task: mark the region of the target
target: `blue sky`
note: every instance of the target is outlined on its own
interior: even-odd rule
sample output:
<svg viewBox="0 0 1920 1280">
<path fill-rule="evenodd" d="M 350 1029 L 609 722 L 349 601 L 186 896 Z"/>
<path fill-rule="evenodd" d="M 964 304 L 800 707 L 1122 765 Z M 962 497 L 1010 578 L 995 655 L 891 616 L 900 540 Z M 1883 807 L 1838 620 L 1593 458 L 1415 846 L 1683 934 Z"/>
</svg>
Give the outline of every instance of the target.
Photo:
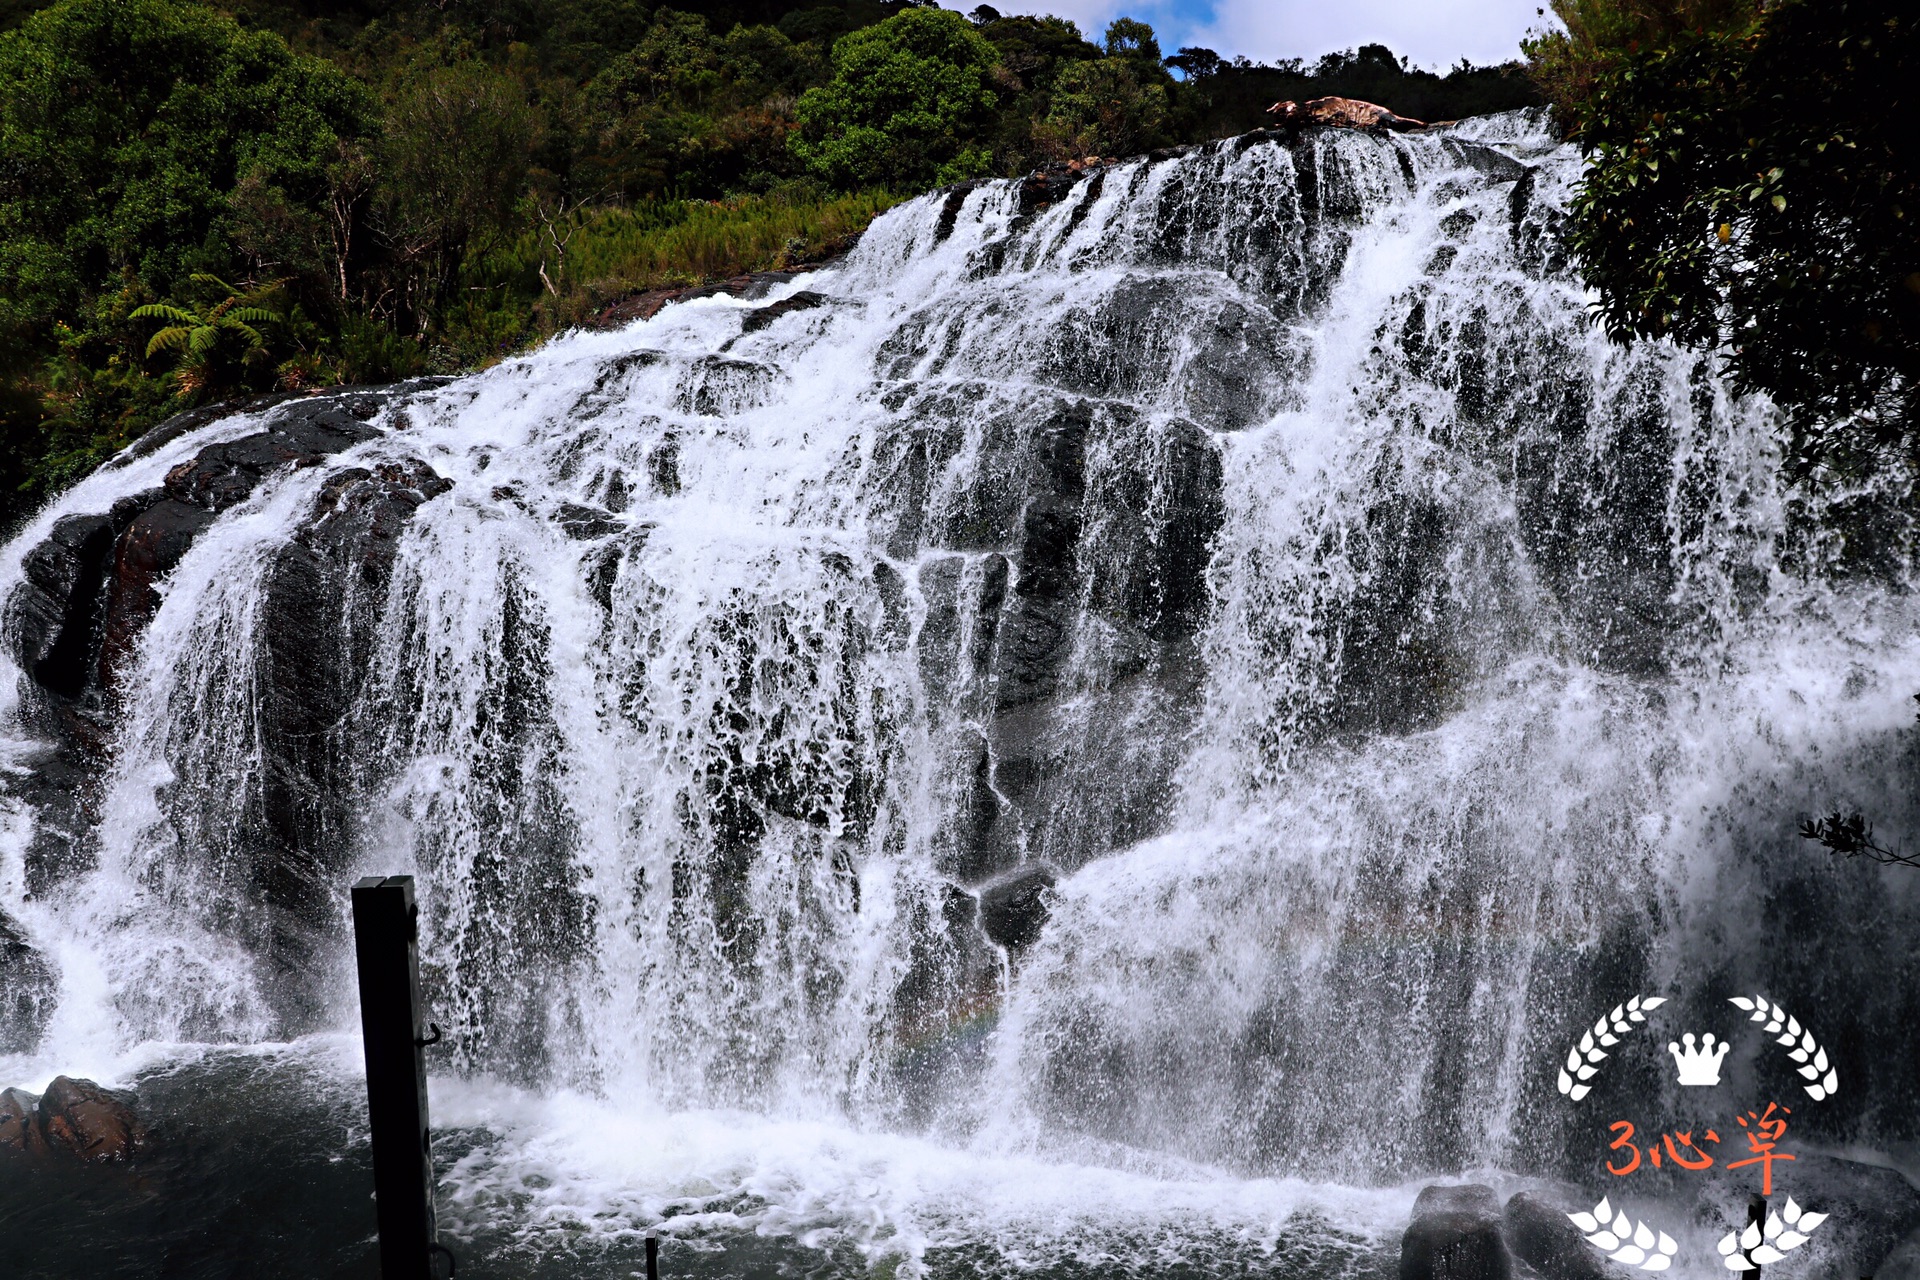
<svg viewBox="0 0 1920 1280">
<path fill-rule="evenodd" d="M 1152 23 L 1166 53 L 1184 45 L 1202 45 L 1226 56 L 1241 55 L 1267 62 L 1290 57 L 1313 58 L 1327 52 L 1373 42 L 1383 43 L 1422 66 L 1440 70 L 1464 57 L 1481 64 L 1518 57 L 1517 42 L 1528 29 L 1544 22 L 1535 12 L 1546 0 L 1148 0 L 998 0 L 993 6 L 1005 13 L 1050 13 L 1073 19 L 1094 39 L 1113 17 L 1128 16 Z M 969 9 L 973 0 L 960 0 L 959 7 Z"/>
</svg>

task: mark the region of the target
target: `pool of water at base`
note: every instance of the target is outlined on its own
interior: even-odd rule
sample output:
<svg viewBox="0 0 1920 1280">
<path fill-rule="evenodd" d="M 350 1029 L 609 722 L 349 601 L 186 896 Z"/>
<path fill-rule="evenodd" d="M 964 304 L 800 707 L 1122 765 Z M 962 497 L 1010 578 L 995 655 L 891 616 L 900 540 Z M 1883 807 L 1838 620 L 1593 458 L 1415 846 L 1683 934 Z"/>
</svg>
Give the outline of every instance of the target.
<svg viewBox="0 0 1920 1280">
<path fill-rule="evenodd" d="M 737 1116 L 638 1116 L 623 1122 L 617 1110 L 593 1099 L 543 1100 L 519 1090 L 435 1079 L 433 1103 L 442 1239 L 455 1251 L 461 1280 L 593 1280 L 645 1276 L 645 1232 L 660 1233 L 662 1274 L 672 1280 L 811 1280 L 828 1277 L 943 1280 L 1082 1280 L 1152 1276 L 1164 1280 L 1386 1280 L 1397 1272 L 1397 1235 L 1411 1194 L 1204 1177 L 1172 1178 L 947 1150 L 925 1140 Z M 282 1046 L 167 1051 L 110 1079 L 130 1096 L 150 1135 L 140 1160 L 118 1167 L 0 1155 L 0 1274 L 13 1280 L 223 1280 L 247 1276 L 376 1280 L 378 1271 L 363 1083 L 351 1042 L 337 1036 Z"/>
</svg>

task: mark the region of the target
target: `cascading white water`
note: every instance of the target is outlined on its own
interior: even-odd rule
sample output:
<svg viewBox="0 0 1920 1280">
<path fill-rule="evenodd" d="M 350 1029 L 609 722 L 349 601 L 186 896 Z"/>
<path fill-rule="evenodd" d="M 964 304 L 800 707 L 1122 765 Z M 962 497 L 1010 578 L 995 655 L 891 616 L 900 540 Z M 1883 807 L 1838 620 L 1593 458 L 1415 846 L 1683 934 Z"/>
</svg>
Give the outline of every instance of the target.
<svg viewBox="0 0 1920 1280">
<path fill-rule="evenodd" d="M 1401 1201 L 1335 1191 L 1465 1168 L 1557 1173 L 1571 1125 L 1551 1093 L 1556 1049 L 1617 992 L 1691 989 L 1693 977 L 1820 998 L 1863 1088 L 1824 1132 L 1830 1142 L 1911 1142 L 1912 1079 L 1874 1065 L 1914 1050 L 1900 950 L 1920 911 L 1915 885 L 1795 849 L 1795 813 L 1838 802 L 1908 823 L 1909 694 L 1920 687 L 1904 494 L 1894 482 L 1802 492 L 1783 481 L 1770 409 L 1729 395 L 1704 358 L 1660 346 L 1610 347 L 1593 329 L 1554 238 L 1579 162 L 1525 115 L 1416 136 L 1238 140 L 1107 168 L 1047 197 L 1008 182 L 921 198 L 880 219 L 848 262 L 754 300 L 690 301 L 616 334 L 574 334 L 478 375 L 389 399 L 370 439 L 316 466 L 277 472 L 193 541 L 118 683 L 89 873 L 27 900 L 24 812 L 0 863 L 6 905 L 59 970 L 59 1006 L 23 1073 L 108 1063 L 143 1041 L 251 1041 L 351 1022 L 341 905 L 355 874 L 420 876 L 429 984 L 459 1072 L 435 1106 L 501 1133 L 454 1170 L 454 1216 L 623 1231 L 680 1195 L 767 1230 L 844 1232 L 876 1255 L 1005 1231 L 1041 1256 L 1081 1217 L 1188 1218 L 1267 1244 L 1296 1205 L 1354 1224 Z M 444 477 L 393 536 L 391 564 L 318 599 L 295 588 L 289 546 L 320 546 L 353 474 L 420 476 Z M 58 518 L 153 489 L 169 468 L 272 420 L 274 410 L 205 427 L 75 488 L 9 551 L 9 596 Z M 301 607 L 340 618 L 327 652 L 349 672 L 334 720 L 286 731 L 286 689 L 309 677 L 282 637 Z M 1043 866 L 1059 879 L 1038 937 L 989 942 L 973 899 Z M 319 944 L 295 943 L 255 907 L 303 901 L 282 882 L 320 885 Z M 1819 945 L 1825 923 L 1865 915 L 1877 926 Z"/>
</svg>

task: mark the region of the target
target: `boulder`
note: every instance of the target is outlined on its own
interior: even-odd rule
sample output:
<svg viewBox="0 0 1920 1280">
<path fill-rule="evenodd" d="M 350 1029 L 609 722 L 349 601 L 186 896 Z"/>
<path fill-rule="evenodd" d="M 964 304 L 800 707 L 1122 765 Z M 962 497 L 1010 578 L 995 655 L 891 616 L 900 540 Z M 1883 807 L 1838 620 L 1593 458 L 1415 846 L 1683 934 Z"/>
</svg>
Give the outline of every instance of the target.
<svg viewBox="0 0 1920 1280">
<path fill-rule="evenodd" d="M 1267 110 L 1282 124 L 1296 126 L 1309 124 L 1362 130 L 1403 132 L 1428 128 L 1426 122 L 1400 116 L 1385 107 L 1359 100 L 1335 96 L 1328 96 L 1300 103 L 1289 100 L 1276 103 Z"/>
<path fill-rule="evenodd" d="M 993 942 L 1011 952 L 1022 951 L 1036 941 L 1049 916 L 1051 891 L 1058 879 L 1053 867 L 1036 862 L 1020 868 L 1008 876 L 984 888 L 979 895 L 979 919 L 982 930 Z"/>
<path fill-rule="evenodd" d="M 1795 1270 L 1802 1275 L 1877 1276 L 1875 1264 L 1890 1254 L 1905 1239 L 1920 1231 L 1920 1191 L 1896 1168 L 1799 1149 L 1791 1165 L 1775 1165 L 1771 1208 L 1783 1210 L 1789 1197 L 1805 1210 L 1832 1214 L 1792 1256 Z M 1744 1221 L 1749 1196 L 1758 1190 L 1755 1170 L 1715 1168 L 1702 1178 L 1692 1216 L 1695 1222 L 1732 1225 Z"/>
<path fill-rule="evenodd" d="M 1402 1280 L 1513 1280 L 1513 1262 L 1502 1236 L 1502 1208 L 1494 1190 L 1481 1184 L 1427 1186 L 1417 1196 L 1411 1221 L 1402 1239 L 1399 1275 Z"/>
<path fill-rule="evenodd" d="M 4 911 L 0 911 L 0 1054 L 29 1053 L 36 1047 L 54 1007 L 56 990 L 54 973 L 43 957 L 27 941 L 23 931 Z"/>
<path fill-rule="evenodd" d="M 92 1081 L 59 1076 L 51 1082 L 37 1105 L 37 1121 L 50 1149 L 64 1151 L 90 1163 L 130 1160 L 147 1137 L 131 1108 Z"/>
<path fill-rule="evenodd" d="M 218 513 L 246 500 L 268 474 L 286 467 L 308 466 L 381 434 L 367 422 L 409 385 L 377 391 L 354 391 L 279 404 L 258 432 L 208 446 L 169 471 L 161 488 L 121 499 L 106 513 L 68 515 L 54 524 L 45 540 L 24 556 L 24 580 L 6 604 L 4 628 L 9 645 L 31 682 L 26 711 L 61 742 L 87 756 L 103 756 L 110 732 L 109 695 L 159 603 L 158 586 Z M 149 432 L 167 439 L 216 419 L 202 410 Z"/>
<path fill-rule="evenodd" d="M 36 1155 L 44 1154 L 46 1149 L 44 1139 L 37 1122 L 36 1099 L 31 1093 L 15 1088 L 0 1091 L 0 1150 Z"/>
<path fill-rule="evenodd" d="M 91 1163 L 123 1162 L 132 1159 L 147 1142 L 147 1132 L 129 1106 L 92 1081 L 58 1075 L 37 1100 L 23 1090 L 9 1089 L 0 1094 L 0 1149 L 42 1157 L 57 1153 Z"/>
<path fill-rule="evenodd" d="M 39 687 L 65 698 L 76 697 L 85 689 L 92 665 L 92 606 L 97 599 L 119 529 L 111 515 L 69 515 L 55 522 L 46 539 L 23 557 L 23 581 L 7 604 L 6 629 L 11 648 L 24 673 Z"/>
<path fill-rule="evenodd" d="M 766 328 L 785 315 L 821 307 L 827 302 L 826 295 L 810 290 L 801 290 L 782 300 L 756 308 L 742 317 L 742 333 L 751 333 Z"/>
<path fill-rule="evenodd" d="M 1549 1197 L 1536 1192 L 1520 1192 L 1509 1199 L 1502 1213 L 1502 1234 L 1510 1253 L 1534 1269 L 1545 1280 L 1601 1280 L 1617 1274 L 1585 1240 L 1569 1219 L 1566 1210 Z"/>
</svg>

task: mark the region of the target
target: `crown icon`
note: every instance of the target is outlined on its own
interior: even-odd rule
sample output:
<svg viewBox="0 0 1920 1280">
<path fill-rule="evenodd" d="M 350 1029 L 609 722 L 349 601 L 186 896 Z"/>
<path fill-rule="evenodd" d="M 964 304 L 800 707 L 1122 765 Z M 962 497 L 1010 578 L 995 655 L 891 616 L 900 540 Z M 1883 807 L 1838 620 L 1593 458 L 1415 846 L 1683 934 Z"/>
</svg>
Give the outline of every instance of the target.
<svg viewBox="0 0 1920 1280">
<path fill-rule="evenodd" d="M 1684 1051 L 1681 1043 L 1670 1042 L 1669 1051 L 1678 1063 L 1679 1083 L 1683 1086 L 1718 1086 L 1721 1062 L 1730 1050 L 1730 1043 L 1719 1041 L 1717 1049 L 1714 1034 L 1706 1032 L 1700 1045 L 1696 1047 L 1694 1034 L 1690 1032 L 1683 1035 Z"/>
</svg>

